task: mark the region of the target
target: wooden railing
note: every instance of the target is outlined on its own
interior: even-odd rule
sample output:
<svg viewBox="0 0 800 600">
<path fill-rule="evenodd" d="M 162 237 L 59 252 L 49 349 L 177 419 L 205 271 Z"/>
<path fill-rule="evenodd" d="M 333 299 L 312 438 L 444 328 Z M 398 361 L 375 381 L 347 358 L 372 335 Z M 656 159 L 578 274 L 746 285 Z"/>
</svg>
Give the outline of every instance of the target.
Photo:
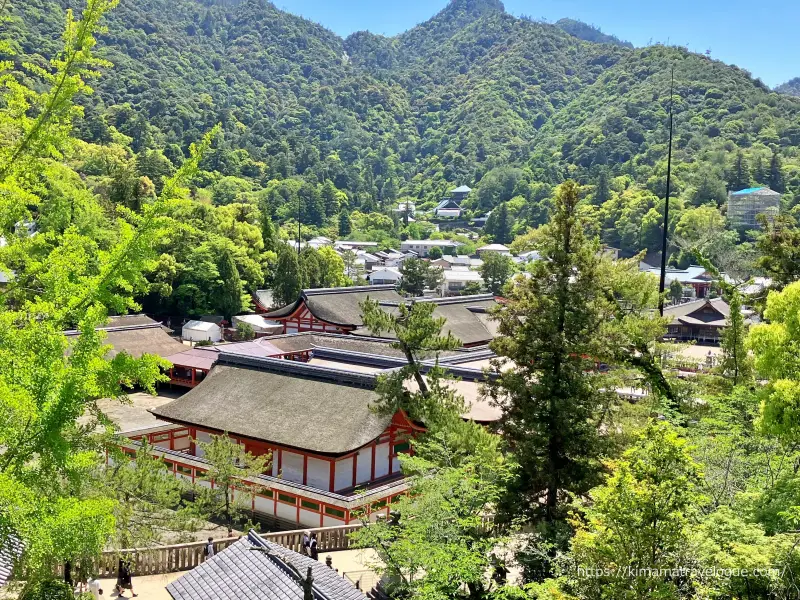
<svg viewBox="0 0 800 600">
<path fill-rule="evenodd" d="M 202 541 L 175 545 L 104 552 L 98 560 L 94 570 L 100 578 L 116 577 L 119 558 L 130 560 L 132 572 L 135 576 L 152 575 L 190 570 L 203 562 L 205 558 L 204 549 L 207 543 Z M 346 550 L 352 547 L 349 534 L 362 526 L 357 524 L 341 526 L 278 532 L 262 534 L 262 538 L 297 552 L 301 552 L 303 532 L 307 531 L 317 533 L 318 553 Z M 215 552 L 220 552 L 240 539 L 236 537 L 214 540 Z"/>
</svg>

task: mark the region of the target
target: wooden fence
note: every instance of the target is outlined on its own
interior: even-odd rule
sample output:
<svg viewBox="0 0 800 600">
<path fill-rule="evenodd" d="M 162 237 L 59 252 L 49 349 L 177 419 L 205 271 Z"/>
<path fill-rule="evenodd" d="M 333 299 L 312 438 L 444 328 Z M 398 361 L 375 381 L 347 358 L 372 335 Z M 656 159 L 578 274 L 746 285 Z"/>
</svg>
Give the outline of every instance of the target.
<svg viewBox="0 0 800 600">
<path fill-rule="evenodd" d="M 105 552 L 101 555 L 94 570 L 100 578 L 116 577 L 119 559 L 124 558 L 130 560 L 133 575 L 138 576 L 152 575 L 190 570 L 202 563 L 205 557 L 204 550 L 207 542 L 193 542 L 183 544 Z M 346 550 L 352 548 L 349 534 L 361 527 L 360 523 L 350 525 L 269 533 L 260 535 L 264 539 L 297 552 L 301 552 L 303 532 L 307 531 L 316 533 L 319 553 Z M 220 552 L 240 539 L 236 537 L 214 540 L 215 552 Z"/>
</svg>

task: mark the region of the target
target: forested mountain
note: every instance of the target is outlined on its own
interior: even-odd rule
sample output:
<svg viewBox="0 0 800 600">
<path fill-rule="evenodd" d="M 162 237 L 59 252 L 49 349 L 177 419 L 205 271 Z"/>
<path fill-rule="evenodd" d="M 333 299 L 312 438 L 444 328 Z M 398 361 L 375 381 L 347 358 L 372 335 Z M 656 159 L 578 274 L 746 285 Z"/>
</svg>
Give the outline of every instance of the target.
<svg viewBox="0 0 800 600">
<path fill-rule="evenodd" d="M 797 97 L 800 97 L 800 77 L 792 79 L 774 89 L 775 91 Z"/>
<path fill-rule="evenodd" d="M 603 33 L 599 28 L 589 25 L 579 20 L 564 18 L 554 24 L 571 35 L 590 42 L 613 44 L 633 49 L 634 45 L 629 42 L 621 40 L 615 36 Z"/>
<path fill-rule="evenodd" d="M 385 212 L 401 196 L 413 197 L 424 211 L 456 183 L 477 188 L 466 207 L 475 215 L 510 200 L 517 234 L 544 221 L 554 187 L 568 176 L 576 179 L 600 210 L 604 240 L 630 251 L 653 249 L 658 230 L 642 231 L 642 215 L 658 209 L 658 196 L 663 196 L 670 66 L 675 66 L 676 155 L 673 191 L 679 210 L 709 203 L 722 208 L 727 188 L 759 183 L 779 186 L 790 210 L 800 194 L 800 100 L 772 91 L 745 71 L 676 47 L 655 46 L 635 49 L 576 21 L 563 20 L 554 25 L 508 15 L 499 0 L 453 0 L 433 18 L 393 38 L 360 31 L 343 39 L 322 26 L 280 10 L 265 0 L 122 0 L 107 20 L 107 31 L 99 37 L 98 53 L 114 63 L 96 83 L 96 95 L 83 100 L 87 114 L 78 135 L 92 143 L 109 143 L 120 133 L 130 137 L 130 150 L 139 155 L 136 169 L 155 183 L 183 160 L 189 144 L 219 121 L 225 134 L 204 162 L 193 187 L 197 198 L 219 204 L 257 197 L 280 223 L 292 216 L 280 210 L 299 193 L 306 224 L 335 229 L 337 211 Z M 42 66 L 58 45 L 65 7 L 78 6 L 80 0 L 27 0 L 13 5 L 11 20 L 1 25 L 20 55 Z M 318 198 L 327 184 L 324 211 Z M 628 226 L 637 230 L 626 237 L 619 232 Z"/>
</svg>

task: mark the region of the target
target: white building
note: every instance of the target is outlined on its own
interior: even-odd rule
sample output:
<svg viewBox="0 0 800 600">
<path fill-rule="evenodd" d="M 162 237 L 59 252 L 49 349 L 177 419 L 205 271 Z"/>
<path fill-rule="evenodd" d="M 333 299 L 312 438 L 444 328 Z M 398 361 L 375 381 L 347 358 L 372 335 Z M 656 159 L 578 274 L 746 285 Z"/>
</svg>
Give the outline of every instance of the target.
<svg viewBox="0 0 800 600">
<path fill-rule="evenodd" d="M 401 243 L 400 251 L 407 252 L 413 252 L 422 257 L 427 257 L 431 249 L 435 247 L 440 248 L 443 252 L 448 251 L 453 251 L 462 244 L 449 240 L 406 240 Z"/>
<path fill-rule="evenodd" d="M 192 320 L 183 325 L 181 336 L 184 341 L 194 342 L 206 341 L 217 342 L 222 340 L 222 330 L 217 324 L 209 322 L 196 320 Z"/>
<path fill-rule="evenodd" d="M 239 315 L 232 317 L 233 325 L 236 329 L 240 323 L 245 323 L 251 326 L 255 333 L 256 337 L 279 334 L 283 332 L 283 324 L 268 320 L 257 314 L 250 314 L 248 315 Z"/>
<path fill-rule="evenodd" d="M 506 245 L 494 243 L 496 244 L 492 244 L 486 245 L 477 249 L 477 254 L 481 255 L 485 253 L 496 253 L 507 256 L 510 256 L 510 250 Z"/>
<path fill-rule="evenodd" d="M 433 265 L 438 266 L 446 270 L 451 269 L 456 266 L 461 266 L 476 269 L 483 265 L 483 260 L 479 258 L 475 258 L 465 255 L 452 256 L 448 255 L 443 255 L 442 258 L 432 261 L 431 261 Z"/>
<path fill-rule="evenodd" d="M 415 214 L 416 208 L 415 203 L 410 201 L 399 202 L 397 208 L 392 210 L 402 216 L 406 214 L 413 216 Z"/>
<path fill-rule="evenodd" d="M 439 289 L 439 294 L 444 297 L 455 296 L 462 294 L 468 284 L 472 283 L 476 283 L 482 286 L 484 282 L 479 272 L 471 270 L 467 267 L 457 266 L 451 269 L 442 271 L 444 279 Z"/>
<path fill-rule="evenodd" d="M 391 284 L 395 285 L 403 278 L 398 267 L 381 267 L 372 271 L 369 275 L 369 280 L 371 285 L 380 285 Z"/>
<path fill-rule="evenodd" d="M 351 250 L 364 249 L 362 250 L 373 251 L 378 249 L 378 242 L 366 242 L 346 240 L 339 240 L 334 243 L 334 249 L 339 250 L 347 249 Z"/>
</svg>

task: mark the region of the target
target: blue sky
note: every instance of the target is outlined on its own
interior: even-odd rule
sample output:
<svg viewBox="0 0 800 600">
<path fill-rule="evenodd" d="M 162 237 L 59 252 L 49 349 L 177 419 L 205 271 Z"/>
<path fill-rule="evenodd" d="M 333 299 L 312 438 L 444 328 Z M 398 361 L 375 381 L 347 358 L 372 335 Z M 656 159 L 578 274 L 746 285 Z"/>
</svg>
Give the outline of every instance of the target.
<svg viewBox="0 0 800 600">
<path fill-rule="evenodd" d="M 630 41 L 637 46 L 658 42 L 685 45 L 692 51 L 703 52 L 710 48 L 712 57 L 745 68 L 770 86 L 774 86 L 794 77 L 800 77 L 800 1 L 794 0 L 671 0 L 671 16 L 663 17 L 660 3 L 649 0 L 553 0 L 545 3 L 532 0 L 504 0 L 507 12 L 555 21 L 563 17 L 576 18 L 599 27 L 605 32 Z M 447 0 L 273 0 L 278 7 L 318 22 L 342 36 L 364 29 L 380 34 L 393 35 L 408 29 L 432 16 L 447 4 Z"/>
</svg>

